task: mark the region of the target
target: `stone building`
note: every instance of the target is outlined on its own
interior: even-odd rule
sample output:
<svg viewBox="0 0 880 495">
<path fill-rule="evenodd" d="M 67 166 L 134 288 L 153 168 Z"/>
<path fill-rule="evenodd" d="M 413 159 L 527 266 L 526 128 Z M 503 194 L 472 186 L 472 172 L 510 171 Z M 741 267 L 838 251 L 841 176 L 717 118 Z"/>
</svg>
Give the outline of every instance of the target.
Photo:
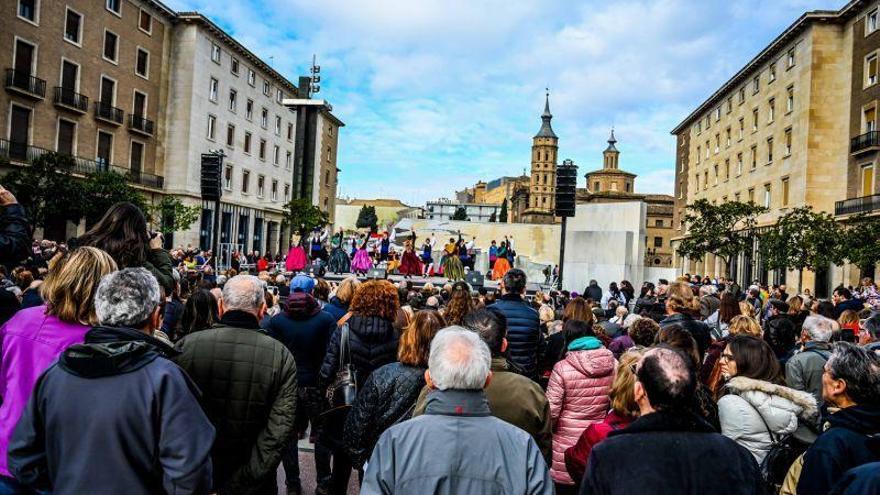
<svg viewBox="0 0 880 495">
<path fill-rule="evenodd" d="M 558 138 L 551 126 L 552 115 L 549 108 L 549 92 L 545 101 L 545 108 L 541 118 L 543 124 L 533 139 L 531 158 L 531 178 L 529 187 L 528 202 L 522 219 L 523 223 L 555 223 L 555 183 L 558 149 Z"/>
<path fill-rule="evenodd" d="M 880 207 L 874 178 L 880 146 L 876 132 L 877 67 L 878 45 L 876 4 L 860 0 L 853 0 L 838 11 L 807 11 L 685 118 L 672 132 L 676 137 L 675 204 L 674 216 L 676 240 L 688 235 L 681 221 L 686 205 L 703 198 L 714 202 L 735 201 L 754 202 L 769 209 L 758 218 L 758 227 L 754 232 L 754 249 L 733 259 L 728 267 L 711 255 L 702 260 L 675 259 L 680 271 L 714 276 L 731 275 L 744 284 L 754 279 L 775 283 L 797 284 L 797 273 L 769 272 L 761 261 L 758 246 L 761 230 L 771 227 L 781 215 L 793 208 L 806 205 L 844 218 L 851 213 L 876 211 Z M 829 287 L 845 278 L 834 267 L 822 268 L 815 273 L 805 272 L 800 289 L 810 288 L 820 295 L 827 295 Z"/>
<path fill-rule="evenodd" d="M 425 218 L 431 220 L 452 220 L 457 210 L 464 209 L 467 221 L 476 222 L 484 222 L 497 221 L 501 208 L 501 204 L 475 203 L 462 203 L 442 198 L 436 201 L 427 202 L 425 209 Z"/>
</svg>

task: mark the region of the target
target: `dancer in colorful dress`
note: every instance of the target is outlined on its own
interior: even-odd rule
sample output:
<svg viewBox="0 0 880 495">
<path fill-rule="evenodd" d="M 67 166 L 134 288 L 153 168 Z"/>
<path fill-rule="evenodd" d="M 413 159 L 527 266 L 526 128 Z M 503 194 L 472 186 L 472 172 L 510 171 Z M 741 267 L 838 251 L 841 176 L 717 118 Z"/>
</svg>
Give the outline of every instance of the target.
<svg viewBox="0 0 880 495">
<path fill-rule="evenodd" d="M 365 235 L 357 250 L 352 260 L 351 267 L 353 273 L 365 275 L 369 270 L 373 268 L 373 262 L 367 250 L 368 238 Z"/>
<path fill-rule="evenodd" d="M 285 266 L 287 271 L 295 273 L 303 270 L 307 264 L 307 258 L 302 243 L 305 239 L 303 231 L 298 235 L 292 236 L 291 243 L 291 247 L 287 255 Z"/>
<path fill-rule="evenodd" d="M 497 257 L 493 267 L 492 276 L 492 280 L 501 280 L 505 274 L 509 271 L 511 267 L 508 258 L 508 250 L 506 241 L 502 241 L 497 251 Z"/>
<path fill-rule="evenodd" d="M 422 265 L 415 251 L 415 235 L 413 231 L 413 238 L 409 239 L 404 242 L 404 250 L 401 265 L 398 272 L 408 279 L 414 275 L 421 275 L 423 271 Z"/>
<path fill-rule="evenodd" d="M 458 254 L 460 246 L 463 243 L 460 235 L 457 243 L 452 237 L 444 248 L 445 256 L 443 262 L 443 266 L 444 276 L 451 281 L 458 281 L 464 279 L 464 269 L 460 258 Z"/>
<path fill-rule="evenodd" d="M 351 265 L 351 260 L 345 251 L 342 246 L 344 235 L 343 230 L 341 227 L 338 233 L 334 234 L 331 240 L 331 247 L 332 249 L 329 260 L 329 271 L 335 274 L 340 274 L 349 272 Z"/>
<path fill-rule="evenodd" d="M 422 256 L 421 256 L 424 267 L 422 275 L 426 277 L 428 276 L 431 266 L 433 262 L 432 253 L 433 246 L 432 242 L 430 238 L 426 238 L 422 250 Z"/>
</svg>

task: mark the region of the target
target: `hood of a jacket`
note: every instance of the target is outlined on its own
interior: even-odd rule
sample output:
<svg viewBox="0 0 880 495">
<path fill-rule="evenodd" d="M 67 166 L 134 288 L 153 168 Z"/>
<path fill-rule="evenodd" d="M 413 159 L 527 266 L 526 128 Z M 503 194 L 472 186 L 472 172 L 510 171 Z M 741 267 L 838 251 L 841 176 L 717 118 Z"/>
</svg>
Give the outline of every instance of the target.
<svg viewBox="0 0 880 495">
<path fill-rule="evenodd" d="M 364 316 L 354 315 L 348 321 L 349 327 L 352 333 L 356 334 L 363 342 L 384 342 L 393 339 L 395 332 L 392 321 L 376 316 Z"/>
<path fill-rule="evenodd" d="M 134 329 L 119 327 L 95 327 L 86 334 L 85 343 L 71 346 L 63 352 L 59 359 L 59 366 L 72 374 L 86 378 L 97 378 L 128 373 L 139 369 L 161 356 L 172 356 L 178 352 L 159 340 Z"/>
<path fill-rule="evenodd" d="M 321 311 L 320 303 L 310 294 L 300 291 L 290 293 L 287 302 L 287 312 L 290 317 L 295 320 L 303 320 L 311 318 Z"/>
<path fill-rule="evenodd" d="M 815 422 L 819 411 L 816 401 L 812 394 L 769 382 L 736 375 L 725 385 L 728 391 L 737 395 L 757 409 L 770 428 L 776 433 L 791 433 L 797 428 L 799 418 L 811 423 Z"/>
<path fill-rule="evenodd" d="M 588 377 L 603 377 L 613 373 L 615 368 L 615 360 L 612 352 L 607 349 L 601 347 L 596 349 L 586 350 L 570 350 L 566 355 L 565 360 L 573 366 L 580 373 Z M 581 339 L 576 339 L 573 343 Z"/>
</svg>

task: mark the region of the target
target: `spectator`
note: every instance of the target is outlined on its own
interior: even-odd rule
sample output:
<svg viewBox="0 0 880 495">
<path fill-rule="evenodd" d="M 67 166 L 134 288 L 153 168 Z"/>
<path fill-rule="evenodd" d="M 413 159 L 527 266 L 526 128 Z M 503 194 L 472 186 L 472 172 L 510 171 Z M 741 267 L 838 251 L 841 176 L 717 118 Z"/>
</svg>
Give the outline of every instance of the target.
<svg viewBox="0 0 880 495">
<path fill-rule="evenodd" d="M 635 346 L 644 348 L 653 345 L 657 334 L 660 330 L 659 324 L 650 318 L 641 318 L 633 323 L 629 331 L 629 334 L 633 341 Z"/>
<path fill-rule="evenodd" d="M 761 474 L 753 457 L 741 446 L 714 431 L 710 425 L 689 410 L 696 390 L 697 380 L 689 359 L 677 351 L 664 347 L 648 350 L 637 365 L 634 396 L 639 408 L 639 418 L 623 430 L 611 432 L 606 440 L 593 447 L 580 494 L 641 494 L 749 494 L 763 493 Z"/>
<path fill-rule="evenodd" d="M 758 463 L 762 462 L 776 439 L 793 434 L 798 428 L 800 419 L 810 424 L 815 423 L 818 415 L 818 410 L 815 399 L 808 393 L 783 386 L 780 366 L 770 346 L 758 336 L 738 335 L 731 339 L 721 357 L 720 363 L 725 383 L 718 404 L 722 433 L 750 451 Z"/>
<path fill-rule="evenodd" d="M 564 332 L 561 331 L 566 321 L 575 320 L 583 321 L 592 327 L 594 321 L 592 312 L 586 300 L 581 297 L 575 297 L 565 306 L 559 327 L 559 331 L 552 332 L 546 340 L 544 348 L 539 364 L 539 369 L 542 384 L 546 385 L 554 365 L 564 357 L 565 351 L 565 341 Z"/>
<path fill-rule="evenodd" d="M 30 256 L 30 231 L 24 208 L 18 202 L 14 195 L 0 185 L 0 206 L 4 207 L 0 218 L 0 264 L 13 264 L 24 260 Z"/>
<path fill-rule="evenodd" d="M 681 282 L 675 282 L 669 286 L 666 308 L 667 317 L 660 322 L 661 329 L 673 325 L 679 325 L 693 336 L 698 346 L 699 358 L 698 362 L 702 362 L 702 358 L 710 344 L 710 334 L 709 327 L 704 323 L 695 319 L 692 315 L 699 314 L 699 302 L 693 295 L 693 291 L 687 283 Z"/>
<path fill-rule="evenodd" d="M 876 314 L 866 319 L 862 325 L 863 329 L 860 335 L 860 342 L 867 350 L 876 352 L 880 351 L 880 314 Z"/>
<path fill-rule="evenodd" d="M 608 411 L 610 402 L 608 395 L 614 376 L 616 363 L 612 353 L 603 347 L 590 326 L 583 322 L 572 320 L 565 324 L 566 345 L 567 351 L 565 358 L 556 364 L 551 375 L 547 392 L 554 429 L 553 442 L 553 460 L 551 468 L 551 475 L 556 485 L 557 493 L 570 492 L 575 482 L 569 475 L 565 468 L 564 455 L 565 450 L 575 444 L 584 430 L 592 424 L 603 420 Z"/>
<path fill-rule="evenodd" d="M 438 311 L 425 310 L 416 313 L 414 320 L 402 333 L 398 350 L 398 362 L 387 364 L 372 372 L 358 395 L 346 420 L 344 435 L 346 449 L 354 465 L 359 468 L 370 458 L 373 449 L 381 434 L 389 428 L 412 417 L 420 393 L 425 385 L 424 375 L 428 365 L 428 357 L 431 342 L 438 331 L 446 326 L 444 318 Z"/>
<path fill-rule="evenodd" d="M 789 298 L 787 301 L 789 308 L 789 312 L 795 325 L 795 331 L 796 335 L 800 335 L 801 328 L 806 318 L 810 313 L 809 309 L 805 309 L 805 305 L 803 297 L 796 295 Z"/>
<path fill-rule="evenodd" d="M 858 299 L 854 299 L 850 290 L 844 287 L 839 287 L 834 290 L 832 297 L 832 300 L 834 304 L 833 317 L 834 320 L 839 319 L 842 313 L 847 310 L 852 310 L 857 312 L 864 308 L 864 302 Z"/>
<path fill-rule="evenodd" d="M 663 344 L 681 352 L 690 359 L 689 363 L 695 370 L 699 369 L 699 357 L 697 345 L 691 334 L 679 326 L 675 325 L 663 328 L 657 333 L 655 343 Z M 720 432 L 720 426 L 717 407 L 712 391 L 702 383 L 698 381 L 694 398 L 692 411 L 701 417 L 712 426 L 715 430 Z"/>
<path fill-rule="evenodd" d="M 266 329 L 267 334 L 281 342 L 293 355 L 297 370 L 296 409 L 295 427 L 289 446 L 282 456 L 288 492 L 301 493 L 298 446 L 297 439 L 304 434 L 310 424 L 317 440 L 314 452 L 316 466 L 322 469 L 329 465 L 329 455 L 321 440 L 319 416 L 324 412 L 324 393 L 318 386 L 318 377 L 330 337 L 336 327 L 336 321 L 328 312 L 321 310 L 319 303 L 311 294 L 316 286 L 313 278 L 306 275 L 297 275 L 291 280 L 286 312 L 280 313 L 270 319 Z M 329 472 L 318 471 L 319 479 L 329 476 Z"/>
<path fill-rule="evenodd" d="M 293 357 L 283 344 L 259 331 L 259 322 L 266 310 L 262 282 L 255 276 L 239 275 L 228 280 L 223 289 L 224 312 L 218 324 L 210 329 L 189 334 L 176 344 L 181 353 L 176 362 L 194 379 L 202 392 L 205 411 L 217 430 L 217 436 L 212 452 L 214 471 L 214 489 L 220 493 L 276 493 L 276 471 L 293 432 L 296 395 L 296 367 Z"/>
<path fill-rule="evenodd" d="M 210 328 L 219 321 L 219 314 L 218 303 L 212 292 L 204 289 L 199 289 L 192 293 L 186 302 L 181 320 L 181 325 L 178 337 L 178 340 L 187 335 Z"/>
<path fill-rule="evenodd" d="M 838 318 L 838 322 L 840 329 L 835 331 L 832 337 L 832 341 L 839 340 L 855 343 L 857 341 L 860 328 L 859 320 L 859 316 L 857 312 L 853 310 L 844 310 Z"/>
<path fill-rule="evenodd" d="M 442 312 L 445 320 L 448 324 L 457 326 L 461 325 L 464 318 L 475 309 L 473 301 L 470 295 L 470 288 L 466 282 L 458 281 L 452 285 L 451 299 Z"/>
<path fill-rule="evenodd" d="M 799 334 L 799 326 L 795 323 L 795 319 L 789 311 L 784 318 L 771 317 L 770 321 L 765 323 L 765 327 L 763 338 L 770 346 L 774 353 L 784 373 L 787 362 L 794 355 L 797 346 L 796 341 Z"/>
<path fill-rule="evenodd" d="M 811 393 L 821 407 L 822 401 L 822 378 L 825 364 L 830 356 L 831 346 L 829 342 L 833 331 L 833 321 L 818 315 L 811 315 L 805 319 L 801 335 L 801 350 L 787 361 L 785 370 L 786 382 L 790 387 Z"/>
<path fill-rule="evenodd" d="M 498 311 L 484 308 L 471 313 L 464 321 L 466 328 L 476 332 L 488 347 L 492 356 L 491 369 L 493 378 L 485 390 L 489 406 L 492 415 L 525 431 L 531 435 L 541 451 L 546 462 L 550 462 L 552 437 L 551 428 L 550 407 L 542 389 L 533 381 L 519 374 L 510 371 L 504 355 L 507 345 L 506 335 L 507 326 L 505 317 Z M 414 416 L 423 415 L 431 388 L 424 388 L 421 393 L 415 408 Z"/>
<path fill-rule="evenodd" d="M 700 315 L 702 319 L 706 319 L 720 309 L 721 301 L 717 295 L 717 290 L 716 286 L 709 284 L 701 286 L 699 290 L 700 300 L 699 299 L 700 311 Z"/>
<path fill-rule="evenodd" d="M 591 279 L 588 286 L 585 290 L 583 296 L 586 299 L 599 304 L 602 300 L 603 295 L 602 290 L 597 281 L 593 279 Z"/>
<path fill-rule="evenodd" d="M 709 315 L 706 319 L 706 324 L 710 327 L 711 335 L 714 340 L 719 340 L 728 335 L 728 328 L 731 321 L 734 317 L 740 314 L 738 303 L 734 295 L 728 292 L 724 292 L 721 296 L 718 309 Z"/>
<path fill-rule="evenodd" d="M 546 465 L 534 440 L 526 433 L 518 428 L 492 416 L 483 388 L 489 384 L 491 378 L 489 349 L 474 332 L 458 327 L 451 327 L 438 332 L 431 345 L 428 371 L 424 374 L 428 385 L 433 390 L 428 399 L 425 414 L 384 431 L 374 450 L 364 477 L 363 493 L 425 494 L 482 493 L 528 494 L 553 494 L 553 488 Z"/>
<path fill-rule="evenodd" d="M 95 315 L 99 324 L 87 333 L 84 344 L 73 345 L 61 354 L 59 360 L 42 375 L 14 432 L 8 450 L 9 471 L 22 483 L 33 489 L 57 494 L 110 493 L 142 494 L 169 493 L 206 493 L 211 487 L 211 447 L 214 437 L 214 429 L 198 404 L 196 388 L 184 372 L 168 359 L 175 351 L 150 335 L 162 325 L 161 290 L 152 274 L 144 268 L 130 268 L 104 275 L 94 295 Z M 93 267 L 87 283 L 93 285 L 95 273 L 106 270 L 110 261 L 108 256 Z M 67 306 L 66 311 L 80 311 L 77 319 L 91 317 L 90 310 Z"/>
<path fill-rule="evenodd" d="M 524 375 L 532 379 L 537 379 L 537 362 L 539 354 L 543 347 L 543 334 L 540 330 L 540 323 L 538 313 L 524 300 L 523 296 L 526 290 L 526 275 L 521 269 L 511 269 L 504 276 L 501 283 L 502 298 L 490 307 L 499 311 L 505 316 L 508 326 L 507 332 L 508 340 L 508 358 Z"/>
<path fill-rule="evenodd" d="M 351 302 L 357 289 L 361 283 L 356 276 L 350 276 L 343 280 L 335 291 L 335 295 L 331 297 L 327 305 L 323 309 L 333 316 L 335 321 L 339 321 L 348 311 Z"/>
<path fill-rule="evenodd" d="M 132 203 L 122 202 L 114 205 L 109 209 L 102 219 L 77 240 L 79 246 L 93 246 L 108 252 L 120 268 L 143 267 L 149 270 L 156 278 L 166 295 L 170 295 L 174 289 L 173 266 L 169 253 L 163 249 L 163 237 L 161 233 L 152 234 L 148 231 L 146 219 L 142 211 Z"/>
<path fill-rule="evenodd" d="M 880 461 L 877 439 L 880 434 L 880 356 L 850 343 L 840 342 L 834 344 L 834 348 L 824 368 L 822 379 L 822 392 L 824 400 L 832 412 L 827 419 L 829 428 L 820 435 L 804 456 L 803 468 L 797 486 L 798 495 L 826 494 L 842 478 L 847 470 L 867 463 Z"/>
<path fill-rule="evenodd" d="M 101 277 L 116 270 L 116 264 L 108 254 L 95 248 L 88 247 L 78 249 L 62 257 L 53 267 L 41 289 L 46 305 L 21 310 L 10 320 L 0 328 L 0 347 L 2 354 L 0 361 L 0 388 L 3 400 L 0 404 L 0 452 L 6 452 L 12 431 L 22 412 L 40 375 L 69 346 L 83 341 L 90 326 L 99 324 L 94 309 L 94 294 Z M 7 493 L 1 489 L 11 490 L 15 485 L 7 468 L 7 460 L 4 454 L 0 459 L 0 493 Z"/>
</svg>

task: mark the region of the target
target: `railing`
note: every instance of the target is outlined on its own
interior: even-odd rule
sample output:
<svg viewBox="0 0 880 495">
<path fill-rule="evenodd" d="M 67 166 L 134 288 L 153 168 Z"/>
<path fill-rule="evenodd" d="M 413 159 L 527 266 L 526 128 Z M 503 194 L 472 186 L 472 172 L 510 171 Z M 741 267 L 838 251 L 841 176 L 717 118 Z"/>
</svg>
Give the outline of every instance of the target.
<svg viewBox="0 0 880 495">
<path fill-rule="evenodd" d="M 873 211 L 880 210 L 880 194 L 875 194 L 875 195 L 853 198 L 835 202 L 835 215 L 846 215 L 853 214 L 868 213 Z"/>
<path fill-rule="evenodd" d="M 6 88 L 12 88 L 36 97 L 43 98 L 45 97 L 46 84 L 45 80 L 40 79 L 22 71 L 7 67 L 5 75 L 5 84 Z"/>
<path fill-rule="evenodd" d="M 74 164 L 71 170 L 74 174 L 85 175 L 108 171 L 117 172 L 131 182 L 154 188 L 161 189 L 164 184 L 164 177 L 128 169 L 110 164 L 103 160 L 93 160 L 81 157 L 71 156 Z M 13 162 L 27 164 L 43 155 L 53 151 L 21 143 L 0 139 L 0 158 L 5 158 Z"/>
<path fill-rule="evenodd" d="M 94 106 L 95 110 L 95 117 L 99 119 L 120 125 L 123 123 L 123 110 L 112 106 L 111 104 L 100 101 L 96 101 Z"/>
<path fill-rule="evenodd" d="M 89 99 L 87 96 L 76 92 L 69 88 L 55 87 L 54 103 L 57 105 L 69 108 L 81 113 L 84 113 L 88 111 Z"/>
<path fill-rule="evenodd" d="M 851 153 L 856 153 L 874 147 L 880 147 L 880 131 L 870 131 L 851 139 L 850 150 Z"/>
<path fill-rule="evenodd" d="M 130 114 L 129 117 L 129 129 L 145 134 L 149 135 L 153 135 L 154 129 L 154 122 L 138 115 Z"/>
</svg>

